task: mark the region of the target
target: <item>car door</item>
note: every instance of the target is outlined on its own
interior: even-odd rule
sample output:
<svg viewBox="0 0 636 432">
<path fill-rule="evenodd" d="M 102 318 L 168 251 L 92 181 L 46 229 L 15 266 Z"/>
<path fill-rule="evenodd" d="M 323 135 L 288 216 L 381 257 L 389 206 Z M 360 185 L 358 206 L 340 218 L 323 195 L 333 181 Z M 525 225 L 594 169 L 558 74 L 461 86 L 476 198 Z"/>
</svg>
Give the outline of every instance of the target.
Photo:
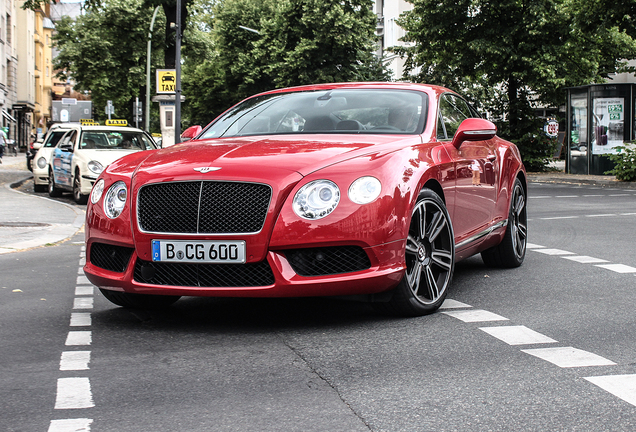
<svg viewBox="0 0 636 432">
<path fill-rule="evenodd" d="M 78 132 L 77 130 L 69 130 L 60 140 L 54 151 L 52 159 L 52 166 L 55 183 L 68 188 L 72 188 L 72 175 L 71 166 L 74 152 L 74 148 L 77 140 Z"/>
<path fill-rule="evenodd" d="M 484 141 L 464 141 L 458 149 L 449 143 L 447 149 L 455 167 L 455 197 L 451 211 L 455 234 L 455 242 L 459 243 L 485 230 L 490 226 L 494 211 L 497 195 L 498 172 L 496 152 L 493 140 Z M 438 122 L 438 139 L 452 140 L 454 135 L 462 121 L 476 115 L 466 102 L 456 95 L 448 93 L 440 98 Z"/>
</svg>

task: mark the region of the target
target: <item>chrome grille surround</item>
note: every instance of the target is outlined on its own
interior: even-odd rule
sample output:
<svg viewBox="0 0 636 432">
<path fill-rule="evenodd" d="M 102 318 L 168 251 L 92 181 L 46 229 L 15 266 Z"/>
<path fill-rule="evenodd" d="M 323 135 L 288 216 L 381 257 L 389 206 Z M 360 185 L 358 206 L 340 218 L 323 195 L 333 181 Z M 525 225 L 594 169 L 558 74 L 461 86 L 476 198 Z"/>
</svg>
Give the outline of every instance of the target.
<svg viewBox="0 0 636 432">
<path fill-rule="evenodd" d="M 272 189 L 269 185 L 260 183 L 210 180 L 198 180 L 194 181 L 168 182 L 147 184 L 140 188 L 137 195 L 137 226 L 143 233 L 204 235 L 215 234 L 258 234 L 264 225 L 272 196 Z"/>
</svg>

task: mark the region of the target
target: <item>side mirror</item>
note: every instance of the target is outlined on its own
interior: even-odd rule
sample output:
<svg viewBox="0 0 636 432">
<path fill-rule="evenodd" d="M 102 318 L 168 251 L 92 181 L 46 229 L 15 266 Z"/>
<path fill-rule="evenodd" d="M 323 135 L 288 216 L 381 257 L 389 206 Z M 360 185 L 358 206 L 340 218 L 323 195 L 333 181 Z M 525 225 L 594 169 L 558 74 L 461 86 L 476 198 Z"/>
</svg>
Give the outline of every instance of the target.
<svg viewBox="0 0 636 432">
<path fill-rule="evenodd" d="M 461 123 L 454 136 L 452 142 L 453 146 L 458 149 L 464 141 L 482 141 L 491 139 L 497 134 L 496 126 L 491 122 L 487 120 L 478 118 L 468 118 Z"/>
<path fill-rule="evenodd" d="M 38 150 L 42 147 L 43 143 L 42 141 L 37 141 L 33 143 L 33 149 L 37 151 Z"/>
<path fill-rule="evenodd" d="M 64 144 L 60 145 L 60 150 L 66 152 L 72 152 L 73 150 L 73 145 L 71 144 Z"/>
<path fill-rule="evenodd" d="M 192 126 L 186 129 L 181 135 L 181 142 L 189 141 L 195 137 L 202 131 L 202 127 L 198 125 L 194 126 Z"/>
</svg>

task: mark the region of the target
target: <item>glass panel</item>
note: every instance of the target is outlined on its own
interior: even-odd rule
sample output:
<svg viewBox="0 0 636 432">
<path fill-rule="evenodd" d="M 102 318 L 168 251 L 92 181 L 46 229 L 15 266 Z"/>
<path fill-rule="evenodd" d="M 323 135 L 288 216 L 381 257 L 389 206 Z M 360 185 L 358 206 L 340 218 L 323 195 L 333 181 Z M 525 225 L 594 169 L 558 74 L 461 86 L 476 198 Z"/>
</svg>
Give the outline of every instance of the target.
<svg viewBox="0 0 636 432">
<path fill-rule="evenodd" d="M 571 95 L 571 103 L 570 107 L 571 117 L 571 126 L 570 147 L 569 151 L 570 157 L 570 172 L 574 174 L 588 174 L 588 152 L 589 144 L 587 138 L 588 112 L 587 105 L 587 94 L 581 94 L 577 95 Z"/>
</svg>

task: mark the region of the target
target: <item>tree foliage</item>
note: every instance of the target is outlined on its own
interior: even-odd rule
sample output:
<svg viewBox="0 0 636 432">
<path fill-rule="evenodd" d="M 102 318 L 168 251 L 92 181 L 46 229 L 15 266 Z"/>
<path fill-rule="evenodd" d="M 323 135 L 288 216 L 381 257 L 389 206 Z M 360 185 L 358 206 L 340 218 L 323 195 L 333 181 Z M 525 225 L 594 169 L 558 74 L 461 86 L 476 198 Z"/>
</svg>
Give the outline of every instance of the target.
<svg viewBox="0 0 636 432">
<path fill-rule="evenodd" d="M 634 32 L 632 19 L 621 14 L 629 11 L 634 18 L 634 0 L 612 3 L 607 0 L 411 0 L 414 9 L 403 14 L 398 23 L 408 32 L 403 41 L 411 43 L 404 47 L 399 47 L 394 50 L 406 58 L 406 73 L 419 81 L 445 85 L 465 92 L 487 96 L 485 100 L 491 101 L 488 110 L 499 114 L 501 133 L 511 139 L 519 138 L 535 131 L 537 125 L 532 107 L 537 101 L 558 106 L 563 100 L 563 87 L 600 82 L 607 73 L 621 70 L 621 59 L 636 57 L 636 44 L 628 32 L 628 27 Z"/>
<path fill-rule="evenodd" d="M 275 88 L 311 83 L 362 80 L 387 80 L 388 76 L 383 65 L 373 54 L 375 47 L 375 15 L 371 12 L 371 0 L 225 0 L 217 4 L 212 22 L 214 50 L 204 62 L 190 68 L 184 82 L 184 91 L 190 99 L 187 110 L 192 119 L 205 123 L 237 101 L 252 94 Z M 257 33 L 243 28 L 256 29 Z"/>
<path fill-rule="evenodd" d="M 136 96 L 142 98 L 145 87 L 146 77 L 147 37 L 152 10 L 142 6 L 142 0 L 110 0 L 80 16 L 74 21 L 67 17 L 58 22 L 53 40 L 59 52 L 54 61 L 54 67 L 60 70 L 59 77 L 63 79 L 69 78 L 75 81 L 75 89 L 79 91 L 90 91 L 95 109 L 96 119 L 102 119 L 106 116 L 102 107 L 106 106 L 107 100 L 112 100 L 116 110 L 117 117 L 131 119 L 132 115 L 132 104 Z M 153 64 L 161 64 L 162 50 L 156 48 L 153 52 Z M 160 30 L 152 37 L 159 47 L 163 39 Z"/>
</svg>

